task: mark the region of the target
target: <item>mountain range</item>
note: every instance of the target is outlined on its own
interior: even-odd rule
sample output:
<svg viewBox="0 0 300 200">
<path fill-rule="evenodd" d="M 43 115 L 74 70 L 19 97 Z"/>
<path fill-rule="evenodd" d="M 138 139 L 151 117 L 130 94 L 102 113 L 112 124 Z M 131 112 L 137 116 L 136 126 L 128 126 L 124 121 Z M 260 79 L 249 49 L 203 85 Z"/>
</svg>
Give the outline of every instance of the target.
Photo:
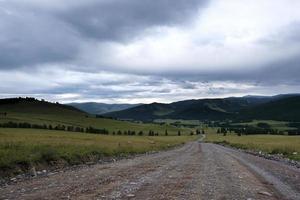
<svg viewBox="0 0 300 200">
<path fill-rule="evenodd" d="M 43 100 L 39 101 L 33 98 L 22 98 L 0 99 L 0 114 L 6 112 L 10 113 L 45 114 L 58 115 L 63 113 L 64 116 L 75 116 L 80 115 L 84 116 L 88 113 L 96 114 L 100 114 L 106 117 L 110 117 L 120 119 L 132 120 L 150 122 L 156 119 L 175 119 L 198 120 L 223 120 L 227 119 L 236 120 L 247 120 L 260 119 L 286 121 L 293 121 L 300 122 L 300 94 L 286 94 L 288 95 L 264 96 L 251 96 L 237 97 L 206 99 L 198 99 L 175 102 L 167 104 L 162 103 L 140 104 L 112 104 L 90 103 L 81 103 L 65 105 L 57 103 L 51 103 Z"/>
<path fill-rule="evenodd" d="M 120 119 L 148 121 L 152 121 L 155 119 L 166 119 L 207 120 L 241 119 L 245 120 L 250 119 L 269 119 L 287 121 L 300 121 L 300 94 L 284 94 L 286 95 L 266 96 L 254 96 L 234 97 L 224 98 L 206 99 L 188 100 L 176 102 L 168 104 L 158 103 L 145 104 L 124 110 L 103 114 L 106 116 Z"/>
</svg>

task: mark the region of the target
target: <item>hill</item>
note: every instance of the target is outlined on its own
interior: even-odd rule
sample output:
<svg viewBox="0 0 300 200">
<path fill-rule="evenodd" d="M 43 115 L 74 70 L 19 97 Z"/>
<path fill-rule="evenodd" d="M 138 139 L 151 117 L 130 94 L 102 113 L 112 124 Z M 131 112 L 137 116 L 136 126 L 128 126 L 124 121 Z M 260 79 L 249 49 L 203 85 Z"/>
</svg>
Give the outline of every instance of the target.
<svg viewBox="0 0 300 200">
<path fill-rule="evenodd" d="M 250 119 L 269 119 L 283 121 L 300 121 L 300 96 L 291 96 L 293 97 L 289 97 L 272 100 L 269 102 L 262 104 L 256 106 L 250 109 L 242 110 L 240 113 L 239 118 Z"/>
<path fill-rule="evenodd" d="M 296 99 L 300 96 L 296 94 L 289 94 L 287 95 L 278 95 L 270 97 L 256 96 L 234 97 L 225 98 L 189 100 L 176 102 L 168 104 L 155 103 L 138 106 L 137 107 L 116 112 L 108 113 L 105 115 L 108 116 L 123 119 L 131 119 L 136 120 L 151 121 L 155 119 L 174 119 L 197 120 L 213 120 L 236 119 L 260 119 L 295 120 L 298 118 L 300 106 L 297 104 L 297 100 L 292 101 L 291 99 Z M 286 113 L 276 116 L 273 114 Z M 265 114 L 264 109 L 269 109 Z M 296 109 L 293 112 L 292 109 Z M 264 113 L 262 116 L 261 113 Z"/>
<path fill-rule="evenodd" d="M 60 125 L 77 127 L 84 128 L 91 127 L 99 129 L 104 129 L 108 130 L 110 134 L 113 132 L 122 131 L 123 134 L 126 131 L 134 131 L 137 133 L 142 130 L 146 135 L 150 130 L 161 135 L 165 135 L 165 130 L 168 130 L 169 135 L 176 135 L 179 130 L 184 134 L 190 134 L 191 129 L 183 129 L 174 127 L 169 125 L 165 125 L 137 123 L 103 118 L 98 118 L 71 106 L 56 103 L 52 103 L 44 101 L 40 101 L 33 98 L 15 98 L 11 99 L 0 99 L 0 124 L 10 122 L 22 123 L 24 122 L 32 124 L 52 126 L 52 127 Z"/>
<path fill-rule="evenodd" d="M 72 106 L 88 113 L 93 114 L 102 114 L 112 112 L 119 111 L 127 109 L 141 105 L 142 104 L 110 104 L 91 102 L 88 102 L 84 103 L 74 103 L 66 104 Z"/>
<path fill-rule="evenodd" d="M 74 107 L 57 103 L 53 103 L 42 100 L 41 101 L 34 98 L 30 98 L 26 97 L 28 98 L 18 98 L 0 99 L 0 112 L 2 113 L 6 112 L 7 113 L 20 113 L 35 114 L 39 114 L 58 115 L 56 114 L 65 115 L 85 115 L 86 113 Z"/>
<path fill-rule="evenodd" d="M 157 103 L 153 103 L 151 104 L 147 104 L 128 109 L 121 111 L 104 114 L 104 116 L 107 116 L 121 119 L 147 121 L 151 121 L 154 119 L 158 118 L 162 118 L 165 116 L 174 112 L 174 108 L 171 105 L 167 104 Z"/>
<path fill-rule="evenodd" d="M 97 162 L 102 159 L 113 156 L 126 156 L 126 155 L 166 149 L 171 147 L 198 138 L 195 136 L 190 136 L 192 129 L 176 127 L 166 124 L 163 125 L 150 123 L 136 123 L 96 117 L 71 106 L 57 103 L 52 103 L 31 98 L 0 99 L 0 177 L 8 176 L 20 173 L 27 173 L 34 165 L 38 171 L 50 168 L 60 168 L 76 164 L 91 162 Z"/>
<path fill-rule="evenodd" d="M 105 114 L 108 116 L 124 119 L 131 119 L 138 120 L 149 121 L 160 118 L 181 119 L 185 119 L 190 120 L 194 119 L 203 120 L 209 120 L 222 119 L 234 116 L 239 110 L 247 108 L 268 101 L 268 98 L 245 97 L 239 98 L 232 97 L 223 99 L 220 98 L 216 99 L 210 99 L 188 100 L 176 102 L 169 104 L 154 103 L 145 105 L 138 106 L 134 108 L 128 109 L 121 111 L 109 113 Z"/>
</svg>

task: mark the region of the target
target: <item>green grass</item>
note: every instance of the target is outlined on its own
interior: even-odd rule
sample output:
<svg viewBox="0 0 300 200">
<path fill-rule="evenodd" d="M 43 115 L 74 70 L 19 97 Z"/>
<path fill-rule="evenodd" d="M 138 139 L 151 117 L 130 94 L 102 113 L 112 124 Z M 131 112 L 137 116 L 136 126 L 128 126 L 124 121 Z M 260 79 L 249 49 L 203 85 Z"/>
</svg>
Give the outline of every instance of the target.
<svg viewBox="0 0 300 200">
<path fill-rule="evenodd" d="M 96 161 L 104 157 L 118 156 L 166 149 L 184 143 L 188 141 L 195 140 L 197 136 L 157 136 L 153 137 L 143 136 L 110 136 L 81 133 L 58 131 L 27 129 L 12 129 L 0 128 L 0 175 L 5 176 L 23 172 L 28 170 L 32 165 L 39 169 L 50 166 L 71 165 L 83 163 L 90 161 Z"/>
<path fill-rule="evenodd" d="M 21 123 L 26 122 L 32 124 L 57 126 L 61 125 L 85 128 L 91 126 L 94 128 L 109 130 L 110 135 L 99 135 L 82 133 L 49 130 L 27 129 L 18 129 L 0 128 L 0 174 L 9 175 L 13 173 L 18 173 L 26 171 L 33 165 L 38 168 L 42 168 L 52 166 L 63 166 L 84 163 L 88 161 L 96 161 L 104 157 L 107 157 L 161 150 L 167 148 L 195 139 L 197 137 L 189 136 L 192 129 L 188 128 L 180 128 L 167 124 L 162 125 L 150 123 L 138 123 L 99 118 L 80 111 L 71 107 L 33 100 L 20 99 L 14 100 L 19 103 L 4 103 L 0 104 L 0 112 L 8 115 L 0 115 L 0 123 L 11 122 Z M 113 136 L 112 132 L 118 132 L 119 130 L 123 133 L 128 130 L 138 132 L 143 131 L 144 136 Z M 150 130 L 164 136 L 167 129 L 169 137 L 161 136 L 150 137 L 146 136 Z M 179 130 L 180 130 L 182 137 L 176 137 Z"/>
<path fill-rule="evenodd" d="M 234 134 L 228 134 L 226 137 L 221 134 L 217 134 L 210 132 L 212 133 L 207 134 L 205 141 L 209 142 L 218 143 L 223 143 L 228 144 L 231 146 L 243 149 L 249 149 L 253 150 L 260 151 L 272 154 L 282 154 L 286 157 L 296 160 L 300 160 L 300 136 L 295 136 L 273 135 L 248 135 L 238 136 Z M 297 155 L 292 154 L 297 151 Z"/>
<path fill-rule="evenodd" d="M 288 126 L 288 122 L 282 121 L 266 120 L 252 120 L 254 121 L 243 123 L 234 123 L 237 125 L 248 125 L 252 126 L 257 127 L 257 124 L 260 123 L 265 123 L 269 124 L 272 129 L 276 129 L 280 131 L 292 130 L 296 128 L 290 127 Z"/>
<path fill-rule="evenodd" d="M 45 124 L 49 125 L 50 124 L 54 126 L 59 124 L 64 125 L 69 125 L 81 127 L 86 127 L 91 126 L 95 128 L 103 128 L 107 129 L 111 133 L 118 130 L 125 131 L 129 130 L 138 132 L 139 131 L 143 131 L 145 135 L 150 130 L 157 132 L 161 135 L 164 135 L 166 129 L 169 135 L 177 135 L 179 129 L 184 136 L 184 134 L 188 135 L 192 130 L 188 128 L 178 128 L 174 126 L 167 124 L 162 125 L 149 123 L 138 123 L 108 119 L 101 118 L 97 118 L 93 116 L 79 113 L 73 115 L 65 114 L 63 112 L 55 114 L 47 114 L 25 113 L 19 113 L 9 112 L 6 117 L 0 116 L 0 123 L 12 121 L 15 122 L 27 122 L 33 124 Z"/>
<path fill-rule="evenodd" d="M 165 124 L 179 123 L 183 125 L 203 125 L 203 124 L 201 121 L 197 120 L 189 120 L 173 119 L 155 119 L 154 122 L 159 123 L 167 123 Z"/>
</svg>

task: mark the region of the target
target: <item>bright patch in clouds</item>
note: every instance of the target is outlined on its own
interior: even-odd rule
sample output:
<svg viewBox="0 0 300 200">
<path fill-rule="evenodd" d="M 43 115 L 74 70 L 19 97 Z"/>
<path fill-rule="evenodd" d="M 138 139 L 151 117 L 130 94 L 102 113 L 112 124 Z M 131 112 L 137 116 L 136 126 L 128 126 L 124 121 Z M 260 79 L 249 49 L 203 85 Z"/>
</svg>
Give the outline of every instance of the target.
<svg viewBox="0 0 300 200">
<path fill-rule="evenodd" d="M 153 73 L 173 73 L 177 71 L 186 73 L 205 72 L 215 73 L 218 70 L 225 70 L 256 69 L 273 62 L 288 59 L 299 54 L 300 50 L 299 41 L 285 41 L 286 43 L 279 43 L 281 38 L 288 34 L 285 29 L 300 25 L 295 23 L 300 20 L 300 12 L 297 11 L 300 6 L 300 2 L 295 1 L 289 5 L 284 1 L 248 1 L 248 4 L 243 1 L 232 0 L 230 1 L 213 1 L 208 8 L 201 10 L 194 20 L 183 26 L 173 27 L 159 27 L 142 37 L 127 44 L 117 43 L 113 43 L 109 45 L 109 50 L 113 57 L 108 57 L 108 61 L 100 55 L 99 64 L 106 64 L 134 71 Z M 262 42 L 276 36 L 274 43 Z"/>
</svg>

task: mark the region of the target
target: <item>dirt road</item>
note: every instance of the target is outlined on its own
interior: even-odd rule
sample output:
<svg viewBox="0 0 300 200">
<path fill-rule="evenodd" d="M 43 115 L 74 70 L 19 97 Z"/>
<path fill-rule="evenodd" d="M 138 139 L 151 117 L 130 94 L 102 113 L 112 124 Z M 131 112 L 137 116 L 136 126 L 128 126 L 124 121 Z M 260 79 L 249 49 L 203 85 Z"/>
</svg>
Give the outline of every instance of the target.
<svg viewBox="0 0 300 200">
<path fill-rule="evenodd" d="M 279 162 L 268 160 L 214 144 L 210 144 L 195 142 L 191 142 L 179 148 L 155 154 L 139 156 L 133 159 L 126 159 L 108 164 L 100 164 L 59 173 L 50 176 L 37 178 L 16 183 L 11 185 L 0 188 L 0 199 L 113 199 L 139 199 L 143 200 L 150 199 L 206 199 L 243 199 L 247 200 L 254 199 L 300 199 L 300 170 Z"/>
</svg>

